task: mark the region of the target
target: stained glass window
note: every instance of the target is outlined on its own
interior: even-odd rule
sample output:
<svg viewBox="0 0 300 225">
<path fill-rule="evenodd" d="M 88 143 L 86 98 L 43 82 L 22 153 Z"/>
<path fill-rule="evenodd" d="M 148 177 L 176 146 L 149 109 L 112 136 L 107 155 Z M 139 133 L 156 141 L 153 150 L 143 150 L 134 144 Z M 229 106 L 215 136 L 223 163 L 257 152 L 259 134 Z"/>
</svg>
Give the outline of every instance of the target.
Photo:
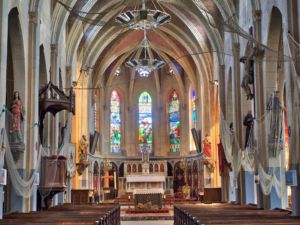
<svg viewBox="0 0 300 225">
<path fill-rule="evenodd" d="M 195 128 L 196 128 L 197 119 L 196 106 L 196 93 L 194 89 L 192 87 L 190 90 L 189 102 L 190 102 L 189 110 L 190 116 L 190 129 Z M 191 131 L 190 134 L 190 151 L 192 151 L 196 150 L 196 148 L 192 133 Z"/>
<path fill-rule="evenodd" d="M 139 98 L 138 112 L 139 130 L 139 137 L 138 135 L 139 142 L 139 147 L 142 152 L 143 149 L 145 145 L 150 153 L 152 150 L 152 139 L 153 141 L 152 134 L 152 100 L 150 95 L 146 92 L 142 92 Z"/>
<path fill-rule="evenodd" d="M 170 146 L 170 152 L 175 153 L 180 151 L 180 111 L 179 106 L 180 106 L 178 94 L 177 95 L 176 91 L 173 91 L 170 96 L 169 99 L 169 126 Z"/>
<path fill-rule="evenodd" d="M 121 127 L 120 108 L 120 98 L 118 93 L 114 90 L 111 94 L 111 98 L 110 113 L 111 113 L 110 118 L 111 119 L 110 124 L 110 138 L 111 152 L 113 153 L 117 153 L 121 152 Z"/>
<path fill-rule="evenodd" d="M 195 104 L 196 99 L 196 95 L 195 90 L 192 90 L 191 92 L 191 96 L 192 112 L 192 124 L 195 129 L 196 127 L 197 118 L 196 111 L 196 102 Z"/>
</svg>

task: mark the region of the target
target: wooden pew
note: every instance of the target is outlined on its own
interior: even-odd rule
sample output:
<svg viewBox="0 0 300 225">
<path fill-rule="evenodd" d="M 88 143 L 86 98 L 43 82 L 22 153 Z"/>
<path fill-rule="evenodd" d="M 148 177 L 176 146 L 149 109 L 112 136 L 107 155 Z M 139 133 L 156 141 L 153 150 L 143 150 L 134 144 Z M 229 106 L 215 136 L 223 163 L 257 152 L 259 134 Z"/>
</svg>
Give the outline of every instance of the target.
<svg viewBox="0 0 300 225">
<path fill-rule="evenodd" d="M 35 212 L 20 214 L 22 213 L 13 213 L 5 216 L 4 220 L 0 221 L 0 224 L 13 225 L 21 224 L 28 225 L 34 225 L 38 224 L 49 225 L 109 225 L 120 225 L 120 207 L 115 205 L 64 205 L 60 206 L 54 207 L 48 210 L 44 211 Z"/>
<path fill-rule="evenodd" d="M 174 207 L 174 225 L 197 225 L 201 224 L 222 225 L 234 224 L 245 225 L 269 224 L 276 225 L 293 225 L 300 224 L 300 219 L 295 218 L 291 217 L 289 211 L 281 210 L 259 210 L 253 206 L 243 206 L 231 204 L 203 204 L 199 205 L 182 205 Z"/>
</svg>

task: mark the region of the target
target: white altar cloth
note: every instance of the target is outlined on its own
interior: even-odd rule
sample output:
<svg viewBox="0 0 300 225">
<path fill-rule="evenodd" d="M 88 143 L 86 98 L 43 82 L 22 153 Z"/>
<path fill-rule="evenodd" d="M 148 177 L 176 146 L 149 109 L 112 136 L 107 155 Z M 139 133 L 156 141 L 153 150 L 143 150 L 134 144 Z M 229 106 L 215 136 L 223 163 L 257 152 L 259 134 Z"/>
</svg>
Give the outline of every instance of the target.
<svg viewBox="0 0 300 225">
<path fill-rule="evenodd" d="M 143 175 L 145 176 L 141 175 L 138 175 L 134 176 L 128 176 L 126 177 L 126 181 L 127 183 L 146 182 L 165 182 L 165 176 L 156 176 L 150 175 L 152 176 Z"/>
<path fill-rule="evenodd" d="M 164 194 L 164 190 L 161 188 L 154 188 L 150 189 L 136 189 L 133 191 L 133 195 L 138 194 Z"/>
</svg>

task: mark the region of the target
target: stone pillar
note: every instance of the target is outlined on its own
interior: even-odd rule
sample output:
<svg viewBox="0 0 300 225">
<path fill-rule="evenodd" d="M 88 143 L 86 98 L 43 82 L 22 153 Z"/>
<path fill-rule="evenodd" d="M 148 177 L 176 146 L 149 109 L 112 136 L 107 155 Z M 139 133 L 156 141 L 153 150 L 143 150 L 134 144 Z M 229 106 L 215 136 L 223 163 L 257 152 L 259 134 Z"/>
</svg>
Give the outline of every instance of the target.
<svg viewBox="0 0 300 225">
<path fill-rule="evenodd" d="M 226 102 L 225 97 L 226 99 L 226 95 L 225 86 L 226 88 L 225 81 L 226 77 L 225 76 L 225 67 L 224 65 L 220 65 L 219 72 L 219 90 L 220 108 L 220 117 L 221 121 L 223 119 L 222 117 L 226 118 Z M 222 197 L 222 201 L 228 201 L 228 177 L 226 174 L 228 173 L 219 174 L 221 175 L 221 179 Z M 221 133 L 220 134 L 221 136 Z M 221 143 L 221 140 L 220 141 Z"/>
<path fill-rule="evenodd" d="M 286 63 L 285 66 L 287 65 L 290 69 L 289 73 L 286 74 L 291 74 L 289 78 L 290 82 L 287 82 L 288 86 L 290 87 L 291 93 L 287 93 L 286 97 L 292 100 L 287 102 L 288 106 L 288 117 L 291 134 L 289 137 L 289 153 L 290 157 L 289 162 L 289 169 L 297 171 L 297 176 L 298 185 L 291 187 L 292 195 L 292 216 L 300 217 L 300 155 L 299 151 L 300 147 L 300 143 L 299 136 L 300 136 L 299 129 L 299 123 L 297 123 L 298 118 L 299 114 L 299 99 L 297 99 L 297 94 L 292 94 L 298 91 L 298 97 L 299 95 L 299 87 L 297 88 L 295 82 L 295 77 L 298 75 L 293 71 L 293 67 L 295 66 L 295 70 L 299 73 L 299 63 L 295 62 L 295 65 L 293 65 L 293 61 L 291 66 L 290 63 Z M 293 36 L 293 38 L 299 43 L 300 31 L 300 23 L 299 19 L 300 11 L 300 0 L 295 1 L 288 1 L 288 5 L 289 13 L 288 15 L 289 19 L 289 30 Z M 299 51 L 299 47 L 298 49 L 291 49 L 293 55 Z M 289 94 L 291 95 L 289 98 Z"/>
<path fill-rule="evenodd" d="M 28 51 L 28 77 L 27 90 L 28 94 L 27 101 L 27 107 L 26 112 L 27 116 L 27 120 L 31 128 L 28 130 L 26 152 L 26 174 L 28 178 L 33 170 L 37 165 L 34 164 L 37 162 L 37 155 L 38 131 L 38 126 L 33 124 L 38 124 L 38 104 L 39 82 L 39 45 L 38 47 L 39 39 L 39 33 L 38 12 L 29 12 L 29 28 Z M 26 205 L 26 211 L 36 211 L 37 200 L 37 196 L 36 186 L 33 186 L 34 189 L 33 194 L 30 199 L 27 200 Z"/>
<path fill-rule="evenodd" d="M 99 97 L 98 109 L 97 109 L 99 113 L 98 112 L 99 124 L 98 122 L 99 131 L 102 131 L 103 129 L 103 122 L 104 118 L 103 116 L 104 112 L 103 112 L 104 94 L 104 89 L 100 84 Z M 99 139 L 99 145 L 100 147 L 99 152 L 100 156 L 104 152 L 103 147 L 104 139 L 103 132 L 100 132 Z M 125 118 L 127 119 L 128 112 L 129 110 L 129 106 L 128 108 L 124 109 Z M 127 143 L 127 136 L 125 136 L 126 139 L 125 143 L 125 147 L 126 151 L 128 150 Z M 126 153 L 127 155 L 127 152 Z M 99 165 L 100 167 L 100 164 Z"/>
<path fill-rule="evenodd" d="M 49 136 L 50 147 L 49 151 L 50 155 L 57 155 L 58 145 L 58 136 L 59 132 L 57 132 L 59 129 L 59 118 L 58 113 L 55 117 L 52 115 L 50 116 L 49 125 L 50 129 Z M 58 63 L 57 50 L 57 45 L 55 44 L 51 44 L 51 55 L 50 59 L 51 63 L 50 70 L 50 80 L 53 84 L 57 85 L 58 83 L 58 71 L 57 67 Z M 52 206 L 54 206 L 58 204 L 58 195 L 55 195 L 52 200 Z"/>
<path fill-rule="evenodd" d="M 66 203 L 71 203 L 72 197 L 72 177 L 67 177 L 67 192 Z"/>
<path fill-rule="evenodd" d="M 233 43 L 234 66 L 234 72 L 233 76 L 234 80 L 233 90 L 234 96 L 235 96 L 233 105 L 234 107 L 234 126 L 235 134 L 237 138 L 237 142 L 235 146 L 233 146 L 233 154 L 238 154 L 236 153 L 240 150 L 238 148 L 242 146 L 242 121 L 243 123 L 241 116 L 241 95 L 240 64 L 240 60 L 239 62 L 240 54 L 240 44 L 238 43 Z M 240 204 L 244 204 L 245 202 L 245 191 L 244 176 L 243 172 L 240 173 L 239 182 L 239 187 L 237 192 L 238 196 L 237 195 L 237 200 Z"/>
<path fill-rule="evenodd" d="M 261 119 L 264 114 L 264 92 L 263 71 L 263 67 L 262 60 L 257 60 L 255 64 L 254 82 L 255 90 L 254 89 L 255 97 L 254 95 L 256 114 L 253 116 L 257 119 Z M 261 123 L 255 123 L 256 127 L 254 127 L 256 136 L 257 144 L 257 148 L 259 152 L 259 157 L 260 161 L 265 168 L 267 168 L 268 162 L 266 153 L 265 130 L 265 126 Z M 262 39 L 261 15 L 261 10 L 255 10 L 254 13 L 254 32 L 255 38 L 259 43 Z M 268 202 L 268 197 L 263 195 L 260 185 L 261 184 L 257 184 L 257 208 L 268 208 L 269 203 Z"/>
<path fill-rule="evenodd" d="M 8 1 L 0 1 L 0 47 L 1 45 L 0 52 L 0 81 L 1 79 L 0 88 L 0 130 L 5 127 L 5 113 L 2 113 L 3 106 L 5 105 L 6 101 L 6 77 L 7 55 L 7 51 L 8 39 L 7 41 L 8 33 Z M 3 187 L 4 186 L 0 185 L 0 219 L 4 218 L 3 217 L 3 204 L 4 198 Z"/>
<path fill-rule="evenodd" d="M 190 134 L 189 125 L 189 112 L 188 105 L 186 101 L 187 98 L 181 98 L 180 101 L 182 101 L 180 105 L 181 105 L 180 109 L 181 107 L 180 114 L 181 112 L 180 121 L 180 126 L 181 132 L 180 143 L 181 141 L 180 148 L 180 155 L 184 156 L 189 155 L 189 132 Z M 168 135 L 167 135 L 168 137 L 170 136 Z"/>
<path fill-rule="evenodd" d="M 55 149 L 55 148 L 57 145 L 58 144 L 56 138 L 57 135 L 55 131 L 56 131 L 58 126 L 58 122 L 56 118 L 52 116 L 50 118 L 50 145 L 51 151 L 50 149 L 51 154 L 56 154 Z M 51 46 L 51 58 L 50 77 L 50 81 L 54 84 L 56 84 L 57 78 L 56 74 L 57 68 L 56 70 L 57 64 L 57 46 L 53 44 Z"/>
<path fill-rule="evenodd" d="M 65 203 L 71 203 L 71 198 L 72 182 L 72 177 L 67 176 L 67 187 L 66 196 L 64 196 L 64 197 L 66 201 Z M 70 66 L 66 66 L 66 87 L 69 88 L 72 86 L 72 67 Z M 71 130 L 73 127 L 73 116 L 70 112 L 68 112 L 68 121 L 71 117 L 72 121 L 72 126 Z M 70 114 L 72 115 L 70 116 L 69 116 Z M 71 132 L 72 134 L 72 129 Z M 69 90 L 68 88 L 67 90 Z"/>
<path fill-rule="evenodd" d="M 70 66 L 66 66 L 66 85 L 65 85 L 67 89 L 68 91 L 69 89 L 72 85 L 72 67 Z"/>
</svg>

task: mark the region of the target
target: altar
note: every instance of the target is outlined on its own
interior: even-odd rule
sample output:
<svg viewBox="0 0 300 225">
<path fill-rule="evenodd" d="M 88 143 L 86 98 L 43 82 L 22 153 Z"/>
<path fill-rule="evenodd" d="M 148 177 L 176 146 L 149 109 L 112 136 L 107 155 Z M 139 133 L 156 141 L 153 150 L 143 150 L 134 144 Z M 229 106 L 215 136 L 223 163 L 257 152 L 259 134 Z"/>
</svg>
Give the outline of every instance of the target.
<svg viewBox="0 0 300 225">
<path fill-rule="evenodd" d="M 157 191 L 159 190 L 159 193 L 164 193 L 166 189 L 167 166 L 167 161 L 143 161 L 145 162 L 139 161 L 128 161 L 124 163 L 125 168 L 126 188 L 126 192 L 130 192 L 134 194 L 140 192 L 144 190 L 149 190 L 149 189 Z"/>
<path fill-rule="evenodd" d="M 130 175 L 126 177 L 126 190 L 127 192 L 131 192 L 134 194 L 141 193 L 145 190 L 149 190 L 150 189 L 156 192 L 158 191 L 158 192 L 163 194 L 166 188 L 166 177 L 164 176 L 158 175 L 154 176 L 149 174 L 150 175 Z"/>
</svg>

